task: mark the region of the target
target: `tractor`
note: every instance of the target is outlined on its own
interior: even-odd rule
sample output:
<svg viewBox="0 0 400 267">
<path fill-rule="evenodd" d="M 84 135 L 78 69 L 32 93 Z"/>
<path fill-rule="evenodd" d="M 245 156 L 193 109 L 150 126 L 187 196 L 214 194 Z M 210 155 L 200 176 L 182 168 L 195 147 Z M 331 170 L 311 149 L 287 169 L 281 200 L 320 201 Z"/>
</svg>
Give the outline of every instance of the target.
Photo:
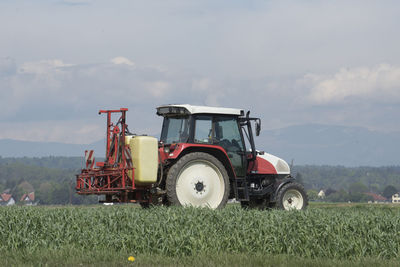
<svg viewBox="0 0 400 267">
<path fill-rule="evenodd" d="M 261 130 L 261 119 L 250 117 L 250 111 L 246 113 L 241 109 L 185 105 L 164 105 L 156 108 L 158 115 L 163 117 L 163 121 L 160 139 L 144 135 L 136 135 L 129 132 L 126 122 L 126 108 L 115 110 L 100 110 L 99 114 L 107 114 L 106 155 L 104 162 L 95 162 L 92 151 L 85 151 L 86 166 L 76 177 L 76 189 L 78 194 L 95 194 L 103 196 L 100 202 L 139 203 L 143 208 L 154 204 L 218 208 L 223 208 L 229 200 L 234 200 L 246 208 L 256 208 L 260 209 L 275 208 L 287 210 L 301 210 L 307 207 L 308 199 L 303 187 L 290 175 L 290 167 L 284 160 L 263 151 L 256 150 L 253 131 L 257 137 Z M 120 116 L 115 124 L 111 122 L 112 115 L 120 112 Z"/>
</svg>

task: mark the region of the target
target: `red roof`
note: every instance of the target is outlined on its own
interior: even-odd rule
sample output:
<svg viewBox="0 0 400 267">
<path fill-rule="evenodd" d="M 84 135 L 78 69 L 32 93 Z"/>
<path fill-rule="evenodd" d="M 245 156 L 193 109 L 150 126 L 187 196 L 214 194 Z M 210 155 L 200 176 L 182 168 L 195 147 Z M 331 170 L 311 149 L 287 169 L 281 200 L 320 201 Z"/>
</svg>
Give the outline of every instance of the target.
<svg viewBox="0 0 400 267">
<path fill-rule="evenodd" d="M 23 194 L 23 195 L 20 200 L 21 201 L 25 201 L 26 196 L 27 198 L 28 196 L 28 200 L 26 200 L 27 201 L 32 201 L 32 203 L 35 199 L 35 194 L 36 193 L 32 192 L 28 194 Z"/>
<path fill-rule="evenodd" d="M 2 200 L 2 201 L 6 202 L 10 201 L 8 200 L 13 196 L 10 194 L 4 193 L 0 195 Z"/>
<path fill-rule="evenodd" d="M 367 195 L 371 196 L 374 200 L 375 201 L 386 201 L 388 200 L 384 197 L 378 194 L 372 193 L 364 193 Z"/>
</svg>

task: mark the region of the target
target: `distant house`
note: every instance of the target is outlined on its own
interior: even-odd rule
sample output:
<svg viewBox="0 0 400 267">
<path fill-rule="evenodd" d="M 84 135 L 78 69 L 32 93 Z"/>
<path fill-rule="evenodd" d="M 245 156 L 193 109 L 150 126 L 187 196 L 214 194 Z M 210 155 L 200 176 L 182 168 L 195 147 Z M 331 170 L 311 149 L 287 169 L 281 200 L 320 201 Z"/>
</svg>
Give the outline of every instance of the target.
<svg viewBox="0 0 400 267">
<path fill-rule="evenodd" d="M 373 202 L 376 203 L 382 203 L 387 201 L 387 199 L 381 195 L 370 192 L 368 193 L 363 193 L 365 194 L 372 197 L 373 198 Z"/>
<path fill-rule="evenodd" d="M 318 193 L 318 198 L 324 199 L 325 197 L 325 192 L 323 190 L 319 190 L 321 191 Z"/>
<path fill-rule="evenodd" d="M 397 192 L 396 194 L 392 195 L 392 203 L 399 203 L 400 205 L 400 196 Z"/>
<path fill-rule="evenodd" d="M 33 205 L 34 203 L 35 198 L 35 194 L 36 193 L 32 192 L 28 194 L 25 194 L 21 197 L 20 202 L 24 203 L 26 205 Z"/>
<path fill-rule="evenodd" d="M 10 206 L 15 204 L 15 201 L 11 194 L 5 193 L 1 194 L 0 195 L 0 205 L 3 206 Z"/>
</svg>

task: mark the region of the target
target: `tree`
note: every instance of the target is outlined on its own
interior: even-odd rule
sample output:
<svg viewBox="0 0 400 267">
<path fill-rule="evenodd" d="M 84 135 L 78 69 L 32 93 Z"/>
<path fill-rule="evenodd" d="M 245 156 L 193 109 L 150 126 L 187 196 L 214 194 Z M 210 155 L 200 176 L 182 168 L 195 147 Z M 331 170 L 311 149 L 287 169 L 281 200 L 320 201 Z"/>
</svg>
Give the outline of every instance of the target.
<svg viewBox="0 0 400 267">
<path fill-rule="evenodd" d="M 392 196 L 393 195 L 399 191 L 394 187 L 395 186 L 389 185 L 387 186 L 386 186 L 382 194 L 385 198 L 390 199 Z"/>
<path fill-rule="evenodd" d="M 349 195 L 346 191 L 342 190 L 338 190 L 340 191 L 334 191 L 336 192 L 332 193 L 328 196 L 326 198 L 327 201 L 336 202 L 345 202 L 349 201 Z"/>
<path fill-rule="evenodd" d="M 317 200 L 318 198 L 318 192 L 315 190 L 311 189 L 307 191 L 307 193 L 309 200 Z"/>
<path fill-rule="evenodd" d="M 380 188 L 379 184 L 375 183 L 374 183 L 370 185 L 369 188 L 370 192 L 372 192 L 378 194 L 381 192 L 380 189 Z"/>
<path fill-rule="evenodd" d="M 38 199 L 40 204 L 55 204 L 51 201 L 53 201 L 52 197 L 52 193 L 54 189 L 54 188 L 52 184 L 48 182 L 45 182 L 41 184 L 37 191 L 37 199 Z"/>
<path fill-rule="evenodd" d="M 331 188 L 328 188 L 325 192 L 325 196 L 327 197 L 332 194 L 337 192 L 337 191 Z"/>
<path fill-rule="evenodd" d="M 295 177 L 295 178 L 297 181 L 299 183 L 304 185 L 303 177 L 302 176 L 300 172 L 298 172 Z"/>
<path fill-rule="evenodd" d="M 349 194 L 353 194 L 362 193 L 368 192 L 368 190 L 367 186 L 366 186 L 362 183 L 360 182 L 356 182 L 358 183 L 352 183 L 349 187 Z"/>
<path fill-rule="evenodd" d="M 349 187 L 349 200 L 352 202 L 368 202 L 366 201 L 373 199 L 364 193 L 368 192 L 368 188 L 363 183 L 359 182 L 355 183 L 352 183 Z"/>
<path fill-rule="evenodd" d="M 349 194 L 349 201 L 354 202 L 364 202 L 373 201 L 373 197 L 368 195 L 364 193 L 356 192 L 357 193 L 353 193 Z"/>
</svg>

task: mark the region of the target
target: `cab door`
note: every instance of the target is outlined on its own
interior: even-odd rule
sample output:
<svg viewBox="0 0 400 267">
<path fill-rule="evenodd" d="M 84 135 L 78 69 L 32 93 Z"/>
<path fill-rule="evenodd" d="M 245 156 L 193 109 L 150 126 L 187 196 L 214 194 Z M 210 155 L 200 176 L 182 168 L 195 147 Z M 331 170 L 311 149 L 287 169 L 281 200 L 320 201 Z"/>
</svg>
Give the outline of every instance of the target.
<svg viewBox="0 0 400 267">
<path fill-rule="evenodd" d="M 222 147 L 225 149 L 231 162 L 234 169 L 237 177 L 245 177 L 246 175 L 247 161 L 245 157 L 245 145 L 244 145 L 238 122 L 236 117 L 228 116 L 215 116 L 213 122 L 214 141 L 213 143 Z"/>
</svg>

